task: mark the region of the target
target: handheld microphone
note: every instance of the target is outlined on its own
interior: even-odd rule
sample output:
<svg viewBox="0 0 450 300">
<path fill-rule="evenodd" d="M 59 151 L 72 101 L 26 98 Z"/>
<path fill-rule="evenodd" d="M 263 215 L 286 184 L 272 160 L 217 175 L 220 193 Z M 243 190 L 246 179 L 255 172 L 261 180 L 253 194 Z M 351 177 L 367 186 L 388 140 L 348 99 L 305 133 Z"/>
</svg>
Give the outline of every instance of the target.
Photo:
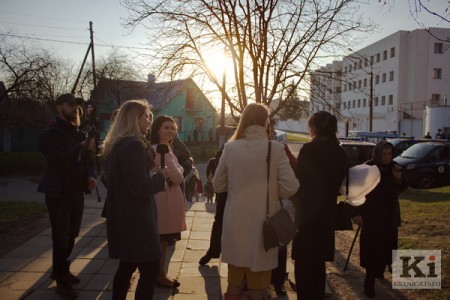
<svg viewBox="0 0 450 300">
<path fill-rule="evenodd" d="M 165 166 L 165 154 L 169 152 L 169 150 L 168 145 L 164 144 L 158 144 L 156 148 L 156 152 L 160 154 L 161 156 L 161 168 L 164 168 Z"/>
</svg>

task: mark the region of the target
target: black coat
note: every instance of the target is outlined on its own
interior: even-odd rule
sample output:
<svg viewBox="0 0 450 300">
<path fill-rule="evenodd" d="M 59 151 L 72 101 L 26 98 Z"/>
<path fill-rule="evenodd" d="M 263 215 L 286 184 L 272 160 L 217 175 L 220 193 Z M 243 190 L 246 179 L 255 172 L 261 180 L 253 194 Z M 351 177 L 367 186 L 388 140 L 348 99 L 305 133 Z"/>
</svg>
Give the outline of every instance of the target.
<svg viewBox="0 0 450 300">
<path fill-rule="evenodd" d="M 334 257 L 335 241 L 334 217 L 339 187 L 346 175 L 347 169 L 347 152 L 334 140 L 318 140 L 305 144 L 301 149 L 297 160 L 297 164 L 295 172 L 300 184 L 299 190 L 294 200 L 296 212 L 295 220 L 298 226 L 299 230 L 293 241 L 292 257 L 297 260 L 303 260 L 311 262 L 332 261 Z"/>
<path fill-rule="evenodd" d="M 399 196 L 400 192 L 408 186 L 405 179 L 401 184 L 397 183 L 393 175 L 392 170 L 396 164 L 393 160 L 388 166 L 381 163 L 381 150 L 386 145 L 390 146 L 393 150 L 393 145 L 385 141 L 380 141 L 375 148 L 372 160 L 368 161 L 367 164 L 372 165 L 377 165 L 380 171 L 380 182 L 370 193 L 366 195 L 366 200 L 363 205 L 356 207 L 352 207 L 352 216 L 362 215 L 363 223 L 360 241 L 360 263 L 362 267 L 373 269 L 376 273 L 382 273 L 386 265 L 391 264 L 392 258 L 392 250 L 397 249 L 398 239 L 398 228 L 401 223 Z"/>
<path fill-rule="evenodd" d="M 46 194 L 51 197 L 70 197 L 74 195 L 78 195 L 88 191 L 88 177 L 94 177 L 93 168 L 93 162 L 90 156 L 90 152 L 83 148 L 80 143 L 85 140 L 85 135 L 77 129 L 79 128 L 56 116 L 55 121 L 39 135 L 39 147 L 48 162 L 48 166 L 38 187 L 38 191 Z"/>
<path fill-rule="evenodd" d="M 107 197 L 106 201 L 107 229 L 108 245 L 110 257 L 136 263 L 152 261 L 159 259 L 161 255 L 160 243 L 157 222 L 157 214 L 153 194 L 164 190 L 165 180 L 161 174 L 150 175 L 150 160 L 149 155 L 144 146 L 137 138 L 127 137 L 118 142 L 114 147 L 111 153 L 106 159 Z"/>
</svg>

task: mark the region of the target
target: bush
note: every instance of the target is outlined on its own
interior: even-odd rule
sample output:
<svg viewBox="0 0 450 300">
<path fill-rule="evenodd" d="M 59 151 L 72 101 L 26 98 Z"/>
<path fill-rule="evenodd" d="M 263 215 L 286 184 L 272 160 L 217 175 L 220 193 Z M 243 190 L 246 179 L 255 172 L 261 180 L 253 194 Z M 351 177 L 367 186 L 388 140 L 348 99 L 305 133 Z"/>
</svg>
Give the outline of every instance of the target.
<svg viewBox="0 0 450 300">
<path fill-rule="evenodd" d="M 38 152 L 17 152 L 5 153 L 1 152 L 0 155 L 0 175 L 28 174 L 36 174 L 41 173 L 45 170 L 46 166 L 46 161 L 42 153 Z"/>
<path fill-rule="evenodd" d="M 187 146 L 190 151 L 195 163 L 203 162 L 207 162 L 210 158 L 215 157 L 216 153 L 219 149 L 217 145 L 215 144 L 199 144 L 195 145 L 189 144 Z"/>
</svg>

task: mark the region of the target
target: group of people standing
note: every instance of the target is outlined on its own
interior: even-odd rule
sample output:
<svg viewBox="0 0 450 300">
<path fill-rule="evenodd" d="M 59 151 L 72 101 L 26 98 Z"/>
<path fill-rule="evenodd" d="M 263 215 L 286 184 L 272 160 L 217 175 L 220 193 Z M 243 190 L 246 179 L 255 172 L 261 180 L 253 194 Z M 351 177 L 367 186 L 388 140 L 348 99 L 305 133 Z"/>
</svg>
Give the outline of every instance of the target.
<svg viewBox="0 0 450 300">
<path fill-rule="evenodd" d="M 348 165 L 347 155 L 337 139 L 337 118 L 325 111 L 314 113 L 308 122 L 312 141 L 303 146 L 296 161 L 286 150 L 287 146 L 271 140 L 274 132 L 266 105 L 254 103 L 245 107 L 235 133 L 225 145 L 218 156 L 212 181 L 216 195 L 217 211 L 215 220 L 211 237 L 212 247 L 199 264 L 205 264 L 212 258 L 221 255 L 222 261 L 228 264 L 228 286 L 224 299 L 263 299 L 266 290 L 273 282 L 273 270 L 284 263 L 281 273 L 285 274 L 286 249 L 264 249 L 262 226 L 268 210 L 271 216 L 280 209 L 280 199 L 293 199 L 298 230 L 292 245 L 292 257 L 295 261 L 295 275 L 298 299 L 323 299 L 325 290 L 325 262 L 334 260 L 334 217 L 339 187 L 347 173 Z M 182 187 L 184 170 L 172 148 L 177 135 L 177 125 L 170 116 L 159 116 L 154 121 L 148 102 L 144 100 L 129 100 L 119 108 L 105 138 L 102 154 L 105 161 L 107 194 L 105 208 L 109 256 L 120 261 L 113 282 L 113 299 L 126 299 L 132 274 L 138 269 L 140 273 L 134 299 L 152 299 L 155 285 L 174 289 L 181 284 L 166 275 L 165 255 L 168 243 L 181 239 L 181 232 L 186 230 L 185 208 Z M 83 138 L 78 131 L 80 112 L 78 99 L 69 93 L 57 98 L 58 115 L 54 124 L 42 134 L 40 141 L 41 148 L 48 161 L 49 167 L 39 188 L 45 194 L 52 228 L 53 250 L 53 278 L 57 283 L 57 292 L 70 300 L 78 296 L 71 286 L 81 281 L 69 271 L 69 257 L 80 228 L 83 209 L 83 193 L 95 187 L 91 153 L 96 150 L 93 140 Z M 390 251 L 396 248 L 400 214 L 398 194 L 406 185 L 401 172 L 392 160 L 392 145 L 384 142 L 377 145 L 372 163 L 380 167 L 381 182 L 367 197 L 366 203 L 354 210 L 354 222 L 363 227 L 361 239 L 361 264 L 367 271 L 364 291 L 367 296 L 373 296 L 375 278 L 379 278 L 390 263 Z M 269 174 L 265 164 L 271 165 Z"/>
</svg>

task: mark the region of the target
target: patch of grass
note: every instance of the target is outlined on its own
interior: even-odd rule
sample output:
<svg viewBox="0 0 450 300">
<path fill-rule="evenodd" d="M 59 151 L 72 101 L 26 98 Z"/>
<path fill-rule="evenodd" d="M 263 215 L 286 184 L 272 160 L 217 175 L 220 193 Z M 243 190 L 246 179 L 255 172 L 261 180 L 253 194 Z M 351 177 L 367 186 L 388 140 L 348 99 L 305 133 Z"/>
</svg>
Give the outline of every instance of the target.
<svg viewBox="0 0 450 300">
<path fill-rule="evenodd" d="M 304 134 L 300 134 L 287 132 L 287 138 L 288 142 L 301 142 L 305 143 L 310 141 L 310 138 L 305 136 Z"/>
<path fill-rule="evenodd" d="M 409 297 L 418 297 L 422 299 L 450 299 L 450 245 L 448 237 L 450 233 L 450 186 L 426 190 L 408 189 L 400 195 L 400 201 L 402 217 L 402 225 L 399 229 L 399 249 L 405 249 L 428 250 L 441 250 L 442 260 L 442 289 L 438 290 L 405 290 L 405 294 Z"/>
<path fill-rule="evenodd" d="M 44 216 L 47 210 L 45 205 L 40 203 L 30 202 L 26 202 L 0 201 L 0 234 L 10 231 L 14 229 L 16 225 L 21 223 L 24 221 L 31 222 L 36 219 L 40 218 Z"/>
<path fill-rule="evenodd" d="M 42 172 L 46 166 L 46 161 L 44 157 L 41 152 L 14 152 L 8 153 L 0 152 L 0 175 L 25 174 L 34 174 Z"/>
</svg>

